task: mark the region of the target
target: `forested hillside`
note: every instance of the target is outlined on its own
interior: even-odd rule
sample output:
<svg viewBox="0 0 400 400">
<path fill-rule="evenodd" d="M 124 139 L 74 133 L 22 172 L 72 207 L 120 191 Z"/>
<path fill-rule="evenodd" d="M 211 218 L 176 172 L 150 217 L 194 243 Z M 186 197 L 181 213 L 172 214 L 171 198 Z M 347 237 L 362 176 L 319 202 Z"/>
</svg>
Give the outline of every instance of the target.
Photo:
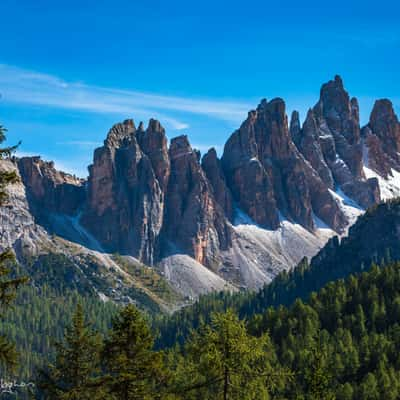
<svg viewBox="0 0 400 400">
<path fill-rule="evenodd" d="M 240 320 L 233 310 L 222 313 L 213 313 L 209 324 L 201 323 L 198 329 L 191 332 L 184 345 L 162 352 L 153 349 L 153 339 L 145 320 L 136 308 L 130 305 L 120 311 L 103 341 L 89 330 L 79 307 L 62 346 L 57 347 L 57 362 L 43 368 L 37 384 L 45 399 L 78 398 L 106 399 L 127 398 L 182 400 L 213 399 L 247 400 L 276 399 L 396 400 L 400 395 L 400 262 L 380 268 L 374 265 L 369 271 L 330 283 L 309 298 L 308 303 L 298 299 L 289 307 L 270 308 L 246 321 Z M 76 393 L 82 397 L 63 397 Z"/>
<path fill-rule="evenodd" d="M 114 303 L 101 301 L 91 288 L 85 286 L 84 281 L 73 274 L 76 269 L 68 267 L 68 260 L 59 255 L 49 256 L 42 259 L 42 263 L 35 264 L 37 268 L 31 275 L 31 279 L 29 283 L 19 288 L 16 300 L 6 312 L 0 323 L 1 331 L 16 344 L 19 356 L 18 367 L 14 373 L 4 372 L 5 376 L 26 380 L 32 379 L 36 368 L 53 357 L 52 349 L 56 341 L 61 339 L 67 326 L 70 322 L 77 304 L 81 303 L 89 320 L 96 330 L 103 333 L 108 329 L 112 317 L 118 308 Z M 18 267 L 13 271 L 16 276 L 24 275 L 28 271 Z"/>
<path fill-rule="evenodd" d="M 398 399 L 400 394 L 400 264 L 396 263 L 381 269 L 376 266 L 358 276 L 351 275 L 346 281 L 341 280 L 330 283 L 317 293 L 312 294 L 307 304 L 298 299 L 289 309 L 284 307 L 270 308 L 263 313 L 255 316 L 249 321 L 249 331 L 257 336 L 268 333 L 273 341 L 280 363 L 295 373 L 290 398 L 300 389 L 303 393 L 309 391 L 309 385 L 320 376 L 326 397 L 330 392 L 338 399 Z"/>
<path fill-rule="evenodd" d="M 223 311 L 229 308 L 233 308 L 241 318 L 247 318 L 264 310 L 269 306 L 290 305 L 296 298 L 307 299 L 313 291 L 317 291 L 329 282 L 346 277 L 350 274 L 368 270 L 373 263 L 380 264 L 400 259 L 400 248 L 398 244 L 400 239 L 400 200 L 394 199 L 368 209 L 366 213 L 358 219 L 354 226 L 350 228 L 349 235 L 340 241 L 337 237 L 332 238 L 322 250 L 309 263 L 306 258 L 295 268 L 291 271 L 282 273 L 276 277 L 272 283 L 266 286 L 258 292 L 242 292 L 237 294 L 221 293 L 202 297 L 193 306 L 185 308 L 171 316 L 159 319 L 154 325 L 160 330 L 160 337 L 157 344 L 161 347 L 172 346 L 176 341 L 182 342 L 192 328 L 197 328 L 202 320 L 209 321 L 210 316 L 213 311 Z"/>
</svg>

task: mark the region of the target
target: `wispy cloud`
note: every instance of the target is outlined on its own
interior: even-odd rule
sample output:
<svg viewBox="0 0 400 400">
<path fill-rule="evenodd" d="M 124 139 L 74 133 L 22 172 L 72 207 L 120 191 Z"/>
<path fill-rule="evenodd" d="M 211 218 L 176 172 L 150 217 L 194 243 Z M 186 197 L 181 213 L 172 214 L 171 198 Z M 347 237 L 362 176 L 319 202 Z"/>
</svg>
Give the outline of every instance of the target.
<svg viewBox="0 0 400 400">
<path fill-rule="evenodd" d="M 98 141 L 86 141 L 76 140 L 72 140 L 70 141 L 65 141 L 55 143 L 58 145 L 77 146 L 81 148 L 89 148 L 102 146 L 102 143 Z"/>
<path fill-rule="evenodd" d="M 58 77 L 3 64 L 0 64 L 0 90 L 4 101 L 8 102 L 38 105 L 66 109 L 73 109 L 88 112 L 122 114 L 144 119 L 153 116 L 173 129 L 179 130 L 188 128 L 188 123 L 177 118 L 173 114 L 177 112 L 181 114 L 187 113 L 202 115 L 236 123 L 242 121 L 251 106 L 247 104 L 236 102 L 187 98 L 135 91 L 125 90 L 95 86 L 77 82 L 68 82 Z"/>
</svg>

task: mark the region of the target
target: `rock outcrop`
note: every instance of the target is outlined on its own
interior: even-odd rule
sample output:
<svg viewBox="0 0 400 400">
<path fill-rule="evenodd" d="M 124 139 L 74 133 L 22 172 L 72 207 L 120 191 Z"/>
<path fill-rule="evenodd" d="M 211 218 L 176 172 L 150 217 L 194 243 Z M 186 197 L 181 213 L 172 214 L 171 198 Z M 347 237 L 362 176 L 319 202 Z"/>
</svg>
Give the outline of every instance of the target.
<svg viewBox="0 0 400 400">
<path fill-rule="evenodd" d="M 102 147 L 95 150 L 93 163 L 89 168 L 88 191 L 88 201 L 82 217 L 82 223 L 108 251 L 132 255 L 145 262 L 151 264 L 155 262 L 159 253 L 159 235 L 162 227 L 164 208 L 164 190 L 169 172 L 168 154 L 163 150 L 166 150 L 166 139 L 164 130 L 157 122 L 151 121 L 146 131 L 136 129 L 133 120 L 128 120 L 120 124 L 115 125 L 110 131 Z"/>
<path fill-rule="evenodd" d="M 82 218 L 82 223 L 99 241 L 109 251 L 131 255 L 149 264 L 155 264 L 161 257 L 177 251 L 188 254 L 204 265 L 215 268 L 218 264 L 219 251 L 229 246 L 230 235 L 223 211 L 214 198 L 210 184 L 199 162 L 198 154 L 193 150 L 185 136 L 173 139 L 169 150 L 164 129 L 157 120 L 150 120 L 148 128 L 144 131 L 142 123 L 137 130 L 132 120 L 113 126 L 109 133 L 103 147 L 96 149 L 93 164 L 89 169 L 88 192 L 88 203 Z"/>
<path fill-rule="evenodd" d="M 35 215 L 40 218 L 45 218 L 50 213 L 55 213 L 71 215 L 75 214 L 85 203 L 85 195 L 84 180 L 78 178 L 72 175 L 56 170 L 53 162 L 42 161 L 40 157 L 24 157 L 18 160 L 18 167 L 24 184 L 26 188 L 28 199 Z"/>
<path fill-rule="evenodd" d="M 311 230 L 315 228 L 314 214 L 335 230 L 340 232 L 346 224 L 346 219 L 330 193 L 329 188 L 321 179 L 316 172 L 300 153 L 290 138 L 297 135 L 302 142 L 304 134 L 293 131 L 298 124 L 293 122 L 290 136 L 285 108 L 285 104 L 282 99 L 275 99 L 269 102 L 263 100 L 256 110 L 250 112 L 248 118 L 242 125 L 229 139 L 225 147 L 222 161 L 229 185 L 238 204 L 255 222 L 264 227 L 271 229 L 277 229 L 280 224 L 280 218 L 284 217 Z"/>
<path fill-rule="evenodd" d="M 324 183 L 331 189 L 339 188 L 347 195 L 355 200 L 361 206 L 366 208 L 380 201 L 380 195 L 378 181 L 373 178 L 366 181 L 363 170 L 363 145 L 360 132 L 358 101 L 354 98 L 350 98 L 343 85 L 342 79 L 337 75 L 334 80 L 330 81 L 322 86 L 318 103 L 308 112 L 307 117 L 300 133 L 295 136 L 295 142 L 299 150 L 308 161 Z"/>
<path fill-rule="evenodd" d="M 202 160 L 201 165 L 212 187 L 213 191 L 214 197 L 217 202 L 222 208 L 225 214 L 229 221 L 233 221 L 234 213 L 233 198 L 230 190 L 227 184 L 225 176 L 222 168 L 221 161 L 218 159 L 216 151 L 213 147 L 203 156 Z"/>
<path fill-rule="evenodd" d="M 226 220 L 222 207 L 215 200 L 211 186 L 199 162 L 197 153 L 192 149 L 186 136 L 179 136 L 171 141 L 169 152 L 171 163 L 171 173 L 168 187 L 167 202 L 164 229 L 167 243 L 177 246 L 177 251 L 183 251 L 191 256 L 197 261 L 213 269 L 217 268 L 219 264 L 219 252 L 229 247 L 230 243 L 231 232 Z"/>
<path fill-rule="evenodd" d="M 392 168 L 400 172 L 400 123 L 394 111 L 392 103 L 386 99 L 376 100 L 373 108 L 368 125 L 362 129 L 362 134 L 366 148 L 368 166 L 379 173 L 383 177 L 387 178 L 392 175 Z"/>
</svg>

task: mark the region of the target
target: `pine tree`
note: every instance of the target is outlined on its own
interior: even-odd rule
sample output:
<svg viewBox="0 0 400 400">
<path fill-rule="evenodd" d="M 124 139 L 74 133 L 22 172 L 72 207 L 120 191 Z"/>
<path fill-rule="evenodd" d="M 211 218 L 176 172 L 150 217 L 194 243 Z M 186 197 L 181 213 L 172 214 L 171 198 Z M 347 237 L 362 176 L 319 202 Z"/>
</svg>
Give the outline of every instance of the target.
<svg viewBox="0 0 400 400">
<path fill-rule="evenodd" d="M 14 254 L 10 248 L 0 254 L 0 316 L 2 315 L 16 295 L 16 291 L 19 286 L 28 280 L 25 278 L 10 278 L 11 269 L 10 267 L 15 261 Z M 17 355 L 14 344 L 9 341 L 6 336 L 0 333 L 0 361 L 1 367 L 5 370 L 13 370 L 17 363 Z M 10 171 L 2 170 L 0 173 L 0 206 L 4 206 L 8 198 L 6 189 L 7 185 L 13 184 L 18 181 L 18 177 L 15 171 Z M 0 160 L 10 157 L 12 153 L 16 150 L 17 146 L 9 147 L 0 148 Z M 6 129 L 0 125 L 0 145 L 6 140 Z"/>
<path fill-rule="evenodd" d="M 161 353 L 153 351 L 154 339 L 150 330 L 145 320 L 137 308 L 133 305 L 128 305 L 114 318 L 111 330 L 108 337 L 105 341 L 102 357 L 106 374 L 104 378 L 104 383 L 106 388 L 112 399 L 119 400 L 146 400 L 160 397 L 164 376 Z"/>
<path fill-rule="evenodd" d="M 233 400 L 268 399 L 270 391 L 274 390 L 281 382 L 285 375 L 273 369 L 275 356 L 272 345 L 267 335 L 257 338 L 250 336 L 247 332 L 245 325 L 231 310 L 224 314 L 214 314 L 211 321 L 211 325 L 203 325 L 198 332 L 193 334 L 187 345 L 184 360 L 186 364 L 186 371 L 181 373 L 180 386 L 185 399 L 210 399 Z"/>
<path fill-rule="evenodd" d="M 46 368 L 39 370 L 37 382 L 37 386 L 45 399 L 54 400 L 93 400 L 106 398 L 100 389 L 101 387 L 99 375 L 100 371 L 100 355 L 101 343 L 99 335 L 92 331 L 85 321 L 82 305 L 78 304 L 76 311 L 73 317 L 71 326 L 66 330 L 63 343 L 56 343 L 56 358 L 54 364 L 49 364 Z"/>
<path fill-rule="evenodd" d="M 319 332 L 312 346 L 308 350 L 309 357 L 308 358 L 308 365 L 304 373 L 304 380 L 306 385 L 307 399 L 314 400 L 334 400 L 335 396 L 333 390 L 333 382 L 331 373 L 329 371 L 329 358 L 322 344 L 324 340 L 322 335 Z"/>
</svg>

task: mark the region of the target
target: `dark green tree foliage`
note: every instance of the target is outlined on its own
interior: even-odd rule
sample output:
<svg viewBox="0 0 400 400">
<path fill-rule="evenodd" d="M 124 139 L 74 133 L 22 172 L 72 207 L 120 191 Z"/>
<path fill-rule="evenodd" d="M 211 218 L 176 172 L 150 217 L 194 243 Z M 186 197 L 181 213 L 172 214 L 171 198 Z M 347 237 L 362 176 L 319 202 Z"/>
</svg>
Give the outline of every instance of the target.
<svg viewBox="0 0 400 400">
<path fill-rule="evenodd" d="M 114 318 L 110 332 L 104 343 L 102 357 L 105 373 L 103 380 L 108 393 L 111 399 L 120 400 L 144 400 L 156 398 L 161 392 L 164 376 L 164 372 L 162 366 L 162 357 L 160 353 L 153 351 L 154 339 L 150 329 L 144 318 L 137 308 L 132 305 L 128 305 Z"/>
<path fill-rule="evenodd" d="M 329 284 L 317 293 L 312 294 L 307 305 L 298 299 L 290 308 L 281 307 L 270 308 L 250 321 L 249 330 L 254 335 L 270 334 L 281 364 L 295 372 L 296 380 L 294 387 L 286 391 L 285 395 L 289 398 L 300 392 L 306 398 L 330 398 L 334 395 L 338 399 L 397 399 L 400 395 L 400 360 L 399 356 L 400 336 L 400 323 L 398 305 L 400 301 L 400 263 L 396 263 L 384 268 L 372 267 L 370 271 L 362 273 L 359 277 L 351 276 L 346 281 L 340 280 Z"/>
<path fill-rule="evenodd" d="M 17 288 L 22 284 L 26 282 L 26 278 L 10 278 L 11 268 L 15 263 L 14 253 L 10 249 L 0 253 L 0 316 L 4 316 L 4 313 L 11 301 L 15 298 Z M 15 368 L 17 361 L 17 354 L 14 345 L 3 332 L 0 336 L 0 364 L 2 373 L 7 372 Z M 15 171 L 0 171 L 0 206 L 5 206 L 7 199 L 6 187 L 11 184 L 19 180 Z M 0 160 L 10 156 L 15 150 L 17 146 L 12 147 L 6 147 L 0 148 Z M 0 146 L 6 139 L 5 133 L 6 129 L 0 125 Z"/>
<path fill-rule="evenodd" d="M 199 328 L 191 334 L 184 346 L 177 346 L 165 352 L 164 356 L 153 349 L 153 339 L 145 320 L 134 306 L 129 306 L 121 311 L 103 345 L 103 367 L 97 381 L 105 393 L 103 399 L 166 399 L 170 400 L 239 399 L 357 400 L 362 399 L 376 400 L 381 399 L 395 400 L 400 398 L 400 263 L 394 263 L 384 268 L 373 267 L 367 272 L 328 284 L 317 293 L 312 293 L 307 304 L 298 298 L 290 307 L 269 308 L 247 321 L 240 320 L 234 311 L 213 314 L 209 324 L 201 323 Z M 86 384 L 87 391 L 91 391 L 91 384 Z"/>
<path fill-rule="evenodd" d="M 234 400 L 269 399 L 269 393 L 284 382 L 285 374 L 279 370 L 274 349 L 268 335 L 262 335 L 259 339 L 249 335 L 244 322 L 239 320 L 237 316 L 232 311 L 222 314 L 213 314 L 210 325 L 203 324 L 197 332 L 193 332 L 180 357 L 180 364 L 176 376 L 176 392 L 186 399 Z"/>
<path fill-rule="evenodd" d="M 64 341 L 56 344 L 56 358 L 54 364 L 50 364 L 45 368 L 40 370 L 37 382 L 38 387 L 45 399 L 58 400 L 79 400 L 104 399 L 98 380 L 98 376 L 100 371 L 100 359 L 101 341 L 99 335 L 93 332 L 85 320 L 82 307 L 79 303 L 72 320 L 72 325 L 66 330 Z"/>
<path fill-rule="evenodd" d="M 329 363 L 331 360 L 326 348 L 323 348 L 321 335 L 318 336 L 308 349 L 306 349 L 306 360 L 303 374 L 303 378 L 305 385 L 303 390 L 309 398 L 317 400 L 331 400 L 336 398 L 332 387 L 332 377 L 329 371 L 330 367 Z"/>
<path fill-rule="evenodd" d="M 53 345 L 54 341 L 60 341 L 64 338 L 65 329 L 72 324 L 72 317 L 78 304 L 82 304 L 87 319 L 93 324 L 94 329 L 105 335 L 110 327 L 112 318 L 119 308 L 111 302 L 102 302 L 96 293 L 77 291 L 77 285 L 75 280 L 58 281 L 57 277 L 69 276 L 69 271 L 76 271 L 65 256 L 49 254 L 41 257 L 30 267 L 18 265 L 15 270 L 16 276 L 23 274 L 31 276 L 30 283 L 21 287 L 18 291 L 16 299 L 12 306 L 4 314 L 4 320 L 0 322 L 0 329 L 12 341 L 17 343 L 19 355 L 19 363 L 12 377 L 26 381 L 31 380 L 37 367 L 42 367 L 50 361 L 54 361 L 54 350 Z M 47 275 L 46 270 L 50 270 Z"/>
</svg>

